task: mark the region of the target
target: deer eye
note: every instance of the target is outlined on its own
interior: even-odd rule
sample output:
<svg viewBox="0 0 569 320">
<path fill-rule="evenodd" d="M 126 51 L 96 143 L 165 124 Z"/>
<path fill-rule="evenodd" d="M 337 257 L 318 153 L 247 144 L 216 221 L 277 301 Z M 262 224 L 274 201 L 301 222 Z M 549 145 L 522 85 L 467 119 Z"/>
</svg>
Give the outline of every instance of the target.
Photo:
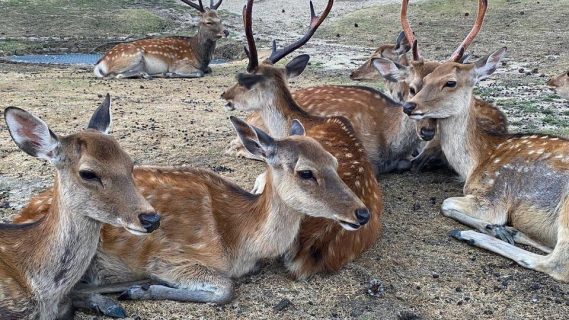
<svg viewBox="0 0 569 320">
<path fill-rule="evenodd" d="M 456 85 L 456 81 L 447 81 L 444 86 L 445 87 L 454 88 Z"/>
<path fill-rule="evenodd" d="M 92 182 L 96 182 L 101 183 L 101 179 L 100 178 L 97 174 L 92 171 L 88 170 L 80 170 L 79 173 L 80 177 L 85 181 Z"/>
<path fill-rule="evenodd" d="M 415 95 L 416 94 L 416 90 L 412 87 L 411 88 L 410 86 L 409 91 L 411 95 Z"/>
<path fill-rule="evenodd" d="M 302 170 L 297 172 L 298 175 L 301 179 L 306 180 L 314 179 L 314 175 L 313 175 L 312 171 L 308 170 Z"/>
</svg>

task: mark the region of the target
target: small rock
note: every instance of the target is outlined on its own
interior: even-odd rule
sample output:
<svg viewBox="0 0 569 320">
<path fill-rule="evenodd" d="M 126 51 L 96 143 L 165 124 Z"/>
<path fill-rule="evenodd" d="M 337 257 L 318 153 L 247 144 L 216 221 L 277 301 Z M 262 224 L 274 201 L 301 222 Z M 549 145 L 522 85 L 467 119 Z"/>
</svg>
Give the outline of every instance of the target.
<svg viewBox="0 0 569 320">
<path fill-rule="evenodd" d="M 357 28 L 359 27 L 358 23 L 354 23 L 354 27 Z"/>
<path fill-rule="evenodd" d="M 281 9 L 283 10 L 280 12 L 285 13 L 285 9 Z"/>
<path fill-rule="evenodd" d="M 292 303 L 289 299 L 285 298 L 283 298 L 278 304 L 273 307 L 274 310 L 277 311 L 283 311 L 292 305 Z"/>
<path fill-rule="evenodd" d="M 413 205 L 413 210 L 416 211 L 420 209 L 421 207 L 421 206 L 418 202 Z"/>
<path fill-rule="evenodd" d="M 517 71 L 520 73 L 524 73 L 525 71 L 525 69 L 523 68 L 521 68 Z"/>
<path fill-rule="evenodd" d="M 385 291 L 383 284 L 380 280 L 376 279 L 373 279 L 369 281 L 369 283 L 367 289 L 368 294 L 373 297 L 380 297 L 384 295 Z"/>
<path fill-rule="evenodd" d="M 462 288 L 458 287 L 454 289 L 456 290 L 455 291 L 459 293 L 462 292 Z"/>
<path fill-rule="evenodd" d="M 469 15 L 469 13 L 467 12 L 463 15 L 466 17 L 470 16 Z"/>
<path fill-rule="evenodd" d="M 340 36 L 339 32 L 337 35 L 336 33 L 336 37 L 339 38 Z"/>
<path fill-rule="evenodd" d="M 438 273 L 433 273 L 432 276 L 434 279 L 438 279 L 440 277 Z"/>
<path fill-rule="evenodd" d="M 520 15 L 524 15 L 526 13 L 524 11 L 520 11 Z"/>
<path fill-rule="evenodd" d="M 538 68 L 533 68 L 532 71 L 532 73 L 537 74 L 539 72 Z"/>
<path fill-rule="evenodd" d="M 528 70 L 525 74 L 527 75 L 531 75 L 532 73 L 529 71 Z"/>
<path fill-rule="evenodd" d="M 144 86 L 142 85 L 140 85 L 140 89 L 144 89 Z"/>
</svg>

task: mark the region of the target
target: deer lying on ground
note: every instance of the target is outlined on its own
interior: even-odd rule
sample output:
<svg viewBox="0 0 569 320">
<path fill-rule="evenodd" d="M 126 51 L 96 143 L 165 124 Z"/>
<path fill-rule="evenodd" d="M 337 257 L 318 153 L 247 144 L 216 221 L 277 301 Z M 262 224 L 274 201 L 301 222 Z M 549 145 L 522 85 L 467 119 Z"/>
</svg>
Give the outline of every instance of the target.
<svg viewBox="0 0 569 320">
<path fill-rule="evenodd" d="M 57 173 L 52 195 L 53 203 L 46 211 L 44 216 L 34 222 L 20 225 L 10 224 L 0 224 L 0 318 L 5 319 L 48 319 L 72 317 L 73 310 L 66 296 L 85 272 L 97 248 L 102 223 L 126 229 L 136 235 L 150 233 L 159 226 L 160 217 L 136 189 L 132 177 L 132 161 L 113 138 L 106 134 L 110 125 L 109 96 L 93 115 L 87 130 L 64 137 L 56 136 L 42 120 L 19 108 L 10 107 L 5 110 L 4 116 L 11 136 L 17 146 L 30 155 L 48 161 L 56 167 Z"/>
<path fill-rule="evenodd" d="M 297 236 L 303 216 L 320 217 L 349 231 L 365 226 L 371 214 L 362 202 L 341 179 L 337 171 L 338 161 L 315 140 L 305 136 L 302 124 L 296 120 L 291 123 L 290 136 L 277 141 L 266 133 L 232 117 L 232 122 L 240 138 L 249 151 L 261 158 L 267 163 L 267 176 L 264 192 L 258 195 L 251 194 L 210 171 L 185 168 L 135 167 L 134 174 L 136 185 L 149 202 L 163 214 L 161 228 L 146 238 L 133 237 L 114 227 L 103 227 L 101 247 L 86 277 L 93 285 L 110 284 L 151 278 L 154 283 L 149 285 L 117 286 L 114 290 L 123 291 L 121 299 L 166 299 L 182 301 L 225 303 L 233 298 L 233 283 L 231 279 L 251 272 L 260 259 L 279 256 L 289 250 Z M 40 206 L 50 206 L 50 193 L 44 193 L 29 204 L 27 210 Z M 25 209 L 17 221 L 38 218 L 35 210 L 29 216 Z M 93 306 L 84 301 L 82 305 Z"/>
<path fill-rule="evenodd" d="M 287 79 L 300 74 L 307 65 L 309 57 L 305 55 L 298 56 L 288 63 L 285 68 L 277 68 L 274 64 L 307 42 L 328 14 L 333 4 L 333 0 L 329 0 L 327 6 L 320 17 L 316 16 L 311 3 L 311 22 L 309 31 L 298 41 L 278 51 L 275 44 L 272 55 L 259 65 L 252 28 L 252 0 L 248 0 L 244 13 L 245 31 L 249 49 L 246 51 L 249 57 L 248 73 L 237 74 L 237 83 L 221 95 L 238 110 L 258 110 L 271 135 L 278 137 L 284 137 L 291 126 L 292 119 L 298 119 L 305 125 L 307 135 L 319 141 L 325 149 L 339 160 L 338 172 L 341 178 L 362 201 L 369 210 L 365 218 L 370 220 L 365 226 L 343 224 L 341 226 L 333 221 L 312 217 L 305 218 L 302 222 L 295 246 L 289 250 L 285 258 L 285 263 L 289 271 L 297 278 L 305 278 L 317 272 L 336 271 L 357 257 L 374 243 L 380 232 L 380 216 L 383 204 L 381 190 L 375 178 L 365 150 L 355 131 L 344 117 L 322 117 L 311 115 L 302 109 L 293 98 L 287 85 Z M 341 227 L 358 230 L 351 232 L 344 231 Z"/>
<path fill-rule="evenodd" d="M 488 132 L 475 118 L 476 101 L 472 97 L 472 91 L 477 82 L 493 73 L 507 49 L 503 48 L 472 64 L 455 63 L 460 55 L 460 51 L 447 62 L 443 63 L 424 79 L 423 88 L 407 103 L 405 111 L 414 119 L 436 118 L 439 123 L 442 147 L 449 162 L 466 180 L 464 191 L 465 196 L 446 199 L 442 206 L 443 214 L 480 231 L 453 231 L 451 235 L 470 244 L 492 251 L 513 260 L 524 267 L 546 273 L 560 281 L 569 281 L 569 258 L 567 254 L 569 247 L 569 140 L 548 135 L 528 134 L 511 135 Z M 544 256 L 528 252 L 512 245 L 516 242 L 532 246 L 549 253 Z M 498 240 L 490 235 L 496 236 L 506 241 Z"/>
<path fill-rule="evenodd" d="M 105 54 L 96 64 L 94 72 L 97 77 L 105 77 L 128 78 L 137 77 L 150 78 L 155 75 L 162 75 L 166 77 L 197 78 L 211 72 L 209 65 L 216 46 L 216 41 L 222 37 L 227 37 L 229 33 L 223 25 L 216 11 L 223 0 L 219 0 L 215 5 L 212 0 L 209 8 L 203 8 L 202 0 L 198 0 L 199 5 L 187 0 L 181 0 L 202 13 L 197 34 L 192 37 L 183 37 L 179 36 L 162 38 L 143 39 L 131 42 L 118 44 Z"/>
<path fill-rule="evenodd" d="M 564 98 L 569 99 L 569 71 L 567 71 L 550 79 L 546 84 L 554 88 L 559 95 Z"/>
<path fill-rule="evenodd" d="M 408 0 L 403 0 L 401 10 L 401 23 L 404 35 L 407 39 L 406 43 L 412 43 L 412 58 L 409 65 L 401 64 L 385 58 L 373 58 L 373 64 L 384 79 L 391 84 L 387 87 L 400 88 L 401 92 L 396 91 L 391 95 L 404 97 L 401 102 L 406 101 L 414 96 L 423 86 L 424 78 L 442 63 L 438 61 L 424 59 L 418 49 L 417 41 L 411 28 L 407 16 Z M 436 135 L 436 119 L 423 119 L 417 123 L 417 133 L 424 140 L 433 142 L 426 145 L 421 154 L 413 160 L 413 164 L 420 167 L 434 158 L 442 158 L 439 139 Z M 507 119 L 504 113 L 493 105 L 479 98 L 475 98 L 475 108 L 478 121 L 488 130 L 497 133 L 503 134 L 507 133 Z M 466 50 L 472 40 L 480 30 L 485 14 L 487 6 L 487 0 L 480 0 L 476 19 L 473 28 L 461 46 L 462 50 Z M 459 62 L 465 62 L 469 56 L 462 54 Z"/>
</svg>

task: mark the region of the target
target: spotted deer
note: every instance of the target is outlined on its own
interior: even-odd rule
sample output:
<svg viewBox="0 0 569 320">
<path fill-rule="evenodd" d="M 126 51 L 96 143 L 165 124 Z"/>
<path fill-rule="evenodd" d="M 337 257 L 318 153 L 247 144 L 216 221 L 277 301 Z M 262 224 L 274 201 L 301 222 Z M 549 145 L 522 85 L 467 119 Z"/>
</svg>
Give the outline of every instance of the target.
<svg viewBox="0 0 569 320">
<path fill-rule="evenodd" d="M 5 319 L 50 319 L 72 317 L 73 310 L 68 300 L 68 294 L 84 273 L 96 252 L 102 224 L 109 224 L 137 235 L 153 232 L 159 225 L 160 217 L 135 187 L 132 175 L 133 162 L 108 133 L 110 125 L 110 99 L 109 95 L 93 115 L 87 130 L 67 136 L 59 136 L 53 133 L 43 121 L 25 110 L 14 107 L 7 108 L 3 114 L 11 136 L 18 147 L 31 156 L 48 161 L 57 169 L 52 196 L 53 203 L 41 218 L 31 223 L 19 224 L 0 224 L 0 318 Z"/>
<path fill-rule="evenodd" d="M 452 231 L 451 236 L 499 254 L 513 260 L 524 267 L 546 273 L 560 281 L 569 281 L 569 167 L 569 140 L 548 135 L 532 134 L 497 134 L 489 131 L 476 120 L 476 102 L 472 95 L 474 86 L 495 71 L 501 58 L 505 55 L 506 48 L 502 48 L 472 64 L 456 63 L 461 54 L 460 50 L 448 61 L 443 63 L 424 79 L 423 88 L 407 102 L 406 111 L 412 119 L 436 118 L 439 124 L 442 147 L 449 162 L 466 180 L 463 197 L 446 198 L 442 206 L 442 214 L 481 231 Z M 542 255 L 529 252 L 514 246 L 516 242 L 536 247 L 548 254 Z"/>
<path fill-rule="evenodd" d="M 369 222 L 363 226 L 356 224 L 347 226 L 352 232 L 346 230 L 346 226 L 333 221 L 315 217 L 308 217 L 302 221 L 295 246 L 289 250 L 285 258 L 285 264 L 292 275 L 298 278 L 305 278 L 317 272 L 331 272 L 336 271 L 357 257 L 374 243 L 380 232 L 380 217 L 383 207 L 382 194 L 365 150 L 350 122 L 342 117 L 323 117 L 312 115 L 302 109 L 292 96 L 286 80 L 302 73 L 310 58 L 306 55 L 301 55 L 293 59 L 282 69 L 274 64 L 307 42 L 332 8 L 333 0 L 329 0 L 327 5 L 321 16 L 317 16 L 311 3 L 311 21 L 309 30 L 301 39 L 278 51 L 274 43 L 272 55 L 263 62 L 259 64 L 252 28 L 252 14 L 253 0 L 248 0 L 244 10 L 244 23 L 248 47 L 246 51 L 249 58 L 248 72 L 237 74 L 237 83 L 223 93 L 223 98 L 231 102 L 233 107 L 240 110 L 258 110 L 271 135 L 278 137 L 285 136 L 291 125 L 293 119 L 299 119 L 305 126 L 307 135 L 317 140 L 329 152 L 339 160 L 338 172 L 341 178 L 362 201 L 369 210 Z"/>
<path fill-rule="evenodd" d="M 144 39 L 116 45 L 99 60 L 94 68 L 94 72 L 97 77 L 105 77 L 128 78 L 137 77 L 150 78 L 155 75 L 161 75 L 167 77 L 196 78 L 202 77 L 207 73 L 211 72 L 209 65 L 218 39 L 228 36 L 229 32 L 224 27 L 218 15 L 217 10 L 223 0 L 219 0 L 216 4 L 211 0 L 209 9 L 203 7 L 202 0 L 198 0 L 199 5 L 189 0 L 181 0 L 201 13 L 198 32 L 195 36 L 189 37 L 178 36 L 172 37 Z"/>
<path fill-rule="evenodd" d="M 134 169 L 135 183 L 142 194 L 162 215 L 161 227 L 146 238 L 134 237 L 114 227 L 103 227 L 99 251 L 86 278 L 95 285 L 106 289 L 105 284 L 148 279 L 154 280 L 151 285 L 115 286 L 114 290 L 126 290 L 121 294 L 120 299 L 167 299 L 181 301 L 227 303 L 234 295 L 232 279 L 251 272 L 259 260 L 279 256 L 289 250 L 297 236 L 303 217 L 310 216 L 328 220 L 350 231 L 365 226 L 371 216 L 365 205 L 341 179 L 337 171 L 338 161 L 316 141 L 304 135 L 305 129 L 299 121 L 292 120 L 289 137 L 276 139 L 232 116 L 231 120 L 244 145 L 267 164 L 267 177 L 264 191 L 257 195 L 248 193 L 231 182 L 207 170 L 141 166 Z M 32 200 L 27 209 L 50 205 L 50 193 L 45 193 Z M 31 217 L 25 209 L 17 220 L 37 219 L 37 210 L 31 210 Z M 86 287 L 81 292 L 97 292 L 97 287 Z M 92 302 L 80 304 L 94 308 Z M 100 311 L 108 309 L 97 306 Z"/>
<path fill-rule="evenodd" d="M 548 80 L 547 85 L 555 89 L 558 94 L 562 97 L 568 99 L 569 99 L 569 69 L 568 71 L 554 77 Z"/>
<path fill-rule="evenodd" d="M 403 0 L 401 8 L 401 23 L 404 35 L 407 39 L 406 43 L 411 43 L 412 56 L 408 65 L 401 64 L 389 59 L 377 58 L 372 59 L 374 65 L 381 76 L 395 88 L 401 88 L 401 92 L 392 95 L 404 97 L 402 102 L 412 98 L 423 86 L 424 77 L 431 73 L 442 62 L 424 59 L 419 50 L 417 41 L 409 23 L 407 13 L 409 0 Z M 420 155 L 412 161 L 415 166 L 420 167 L 432 159 L 442 157 L 439 138 L 436 134 L 436 119 L 422 119 L 417 126 L 417 133 L 424 140 L 430 141 L 434 139 L 433 143 L 427 144 Z M 488 130 L 498 133 L 507 133 L 507 119 L 504 113 L 493 105 L 479 98 L 474 98 L 476 103 L 477 119 Z M 477 16 L 471 31 L 463 42 L 461 49 L 465 51 L 481 28 L 487 8 L 487 0 L 479 0 Z M 463 53 L 459 62 L 466 62 L 469 57 Z"/>
</svg>

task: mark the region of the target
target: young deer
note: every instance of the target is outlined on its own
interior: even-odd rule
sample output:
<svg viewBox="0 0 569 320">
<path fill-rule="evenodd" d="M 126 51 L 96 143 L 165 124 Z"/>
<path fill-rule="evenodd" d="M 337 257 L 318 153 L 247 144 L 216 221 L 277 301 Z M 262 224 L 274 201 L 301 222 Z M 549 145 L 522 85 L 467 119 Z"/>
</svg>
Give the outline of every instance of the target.
<svg viewBox="0 0 569 320">
<path fill-rule="evenodd" d="M 424 79 L 423 88 L 407 103 L 406 110 L 413 119 L 438 118 L 442 147 L 449 162 L 466 180 L 464 191 L 465 196 L 446 199 L 442 206 L 443 214 L 488 234 L 483 234 L 473 231 L 454 231 L 450 234 L 456 238 L 497 253 L 513 260 L 525 267 L 546 273 L 559 281 L 569 281 L 569 168 L 569 140 L 548 135 L 528 134 L 511 135 L 488 132 L 476 119 L 475 108 L 476 102 L 472 97 L 472 91 L 477 82 L 494 72 L 507 49 L 503 48 L 473 64 L 461 64 L 455 62 L 458 55 L 438 67 Z M 547 252 L 545 256 L 534 254 L 513 246 L 514 242 L 530 245 Z M 494 235 L 510 243 L 489 236 Z"/>
<path fill-rule="evenodd" d="M 365 150 L 349 122 L 344 117 L 322 117 L 310 115 L 299 106 L 292 96 L 287 85 L 287 79 L 300 74 L 308 63 L 308 55 L 302 55 L 295 58 L 283 68 L 275 67 L 275 63 L 308 41 L 325 18 L 331 9 L 334 0 L 329 0 L 326 8 L 321 16 L 317 18 L 311 3 L 311 22 L 309 31 L 298 41 L 280 50 L 273 46 L 274 50 L 268 59 L 259 65 L 252 29 L 252 0 L 248 0 L 244 13 L 245 30 L 249 49 L 246 50 L 249 57 L 248 73 L 238 74 L 236 84 L 221 95 L 239 110 L 258 110 L 271 135 L 282 138 L 289 129 L 293 119 L 299 119 L 305 125 L 307 135 L 319 141 L 327 151 L 337 158 L 339 163 L 338 172 L 344 181 L 363 202 L 370 211 L 358 216 L 358 220 L 369 221 L 365 226 L 354 224 L 339 224 L 334 221 L 311 217 L 303 219 L 295 247 L 289 249 L 285 261 L 288 268 L 295 277 L 304 278 L 321 271 L 336 271 L 358 256 L 375 242 L 380 232 L 380 216 L 383 204 L 381 190 L 375 178 Z M 353 232 L 347 232 L 341 227 L 358 230 Z"/>
<path fill-rule="evenodd" d="M 109 95 L 93 115 L 87 130 L 64 137 L 56 136 L 42 120 L 19 108 L 11 107 L 6 109 L 4 115 L 11 137 L 20 148 L 31 156 L 46 160 L 55 166 L 57 172 L 52 195 L 54 204 L 44 210 L 44 216 L 32 223 L 18 225 L 12 224 L 0 224 L 0 318 L 5 319 L 43 319 L 66 318 L 72 316 L 72 309 L 67 300 L 68 293 L 85 272 L 97 249 L 102 223 L 124 228 L 137 235 L 153 232 L 159 225 L 160 217 L 136 189 L 132 176 L 133 162 L 113 138 L 106 134 L 110 125 L 110 99 Z"/>
<path fill-rule="evenodd" d="M 401 10 L 401 24 L 408 43 L 412 43 L 412 58 L 409 65 L 401 64 L 388 59 L 382 58 L 373 59 L 373 64 L 386 81 L 391 83 L 394 88 L 399 88 L 403 91 L 392 93 L 392 96 L 404 97 L 401 102 L 406 101 L 414 96 L 423 86 L 424 77 L 431 73 L 441 62 L 424 59 L 418 49 L 417 41 L 411 28 L 407 16 L 408 0 L 403 0 Z M 414 165 L 420 166 L 431 159 L 443 157 L 440 153 L 440 145 L 439 138 L 436 134 L 436 120 L 432 119 L 425 119 L 418 122 L 417 129 L 418 135 L 423 139 L 428 141 L 437 138 L 427 145 L 420 155 L 413 160 Z M 507 118 L 500 110 L 491 104 L 475 97 L 477 120 L 488 130 L 498 133 L 503 134 L 507 133 Z M 479 31 L 484 18 L 487 6 L 487 0 L 479 0 L 479 4 L 477 16 L 473 28 L 461 46 L 464 51 Z M 460 62 L 465 62 L 469 56 L 461 55 Z"/>
<path fill-rule="evenodd" d="M 554 88 L 559 95 L 564 98 L 569 99 L 569 71 L 567 71 L 550 79 L 546 84 Z"/>
<path fill-rule="evenodd" d="M 222 37 L 227 37 L 229 33 L 223 25 L 216 11 L 223 0 L 219 0 L 215 5 L 212 0 L 209 8 L 204 8 L 201 0 L 198 5 L 188 0 L 181 0 L 201 13 L 201 19 L 199 25 L 198 33 L 192 37 L 183 37 L 179 36 L 162 38 L 144 39 L 131 42 L 118 44 L 105 54 L 96 64 L 94 72 L 97 77 L 110 77 L 123 78 L 140 77 L 149 78 L 154 75 L 162 75 L 168 77 L 197 78 L 211 72 L 209 65 L 216 46 L 216 41 Z"/>
<path fill-rule="evenodd" d="M 210 171 L 184 168 L 136 167 L 134 173 L 136 185 L 149 202 L 162 213 L 162 227 L 146 238 L 133 237 L 116 228 L 103 227 L 99 251 L 86 277 L 93 285 L 150 279 L 154 280 L 152 285 L 126 287 L 116 286 L 115 290 L 127 289 L 121 294 L 121 299 L 167 299 L 181 301 L 227 303 L 233 297 L 233 283 L 231 279 L 251 272 L 260 259 L 280 256 L 292 247 L 304 216 L 319 217 L 341 225 L 348 230 L 357 229 L 368 221 L 369 213 L 364 204 L 346 185 L 337 173 L 338 161 L 315 140 L 304 135 L 304 127 L 297 121 L 292 122 L 289 137 L 278 140 L 232 116 L 231 120 L 244 145 L 267 164 L 267 177 L 264 193 L 257 195 L 251 194 Z M 44 193 L 27 207 L 49 206 L 50 195 Z M 31 216 L 24 212 L 18 220 L 37 219 L 35 211 Z"/>
</svg>

